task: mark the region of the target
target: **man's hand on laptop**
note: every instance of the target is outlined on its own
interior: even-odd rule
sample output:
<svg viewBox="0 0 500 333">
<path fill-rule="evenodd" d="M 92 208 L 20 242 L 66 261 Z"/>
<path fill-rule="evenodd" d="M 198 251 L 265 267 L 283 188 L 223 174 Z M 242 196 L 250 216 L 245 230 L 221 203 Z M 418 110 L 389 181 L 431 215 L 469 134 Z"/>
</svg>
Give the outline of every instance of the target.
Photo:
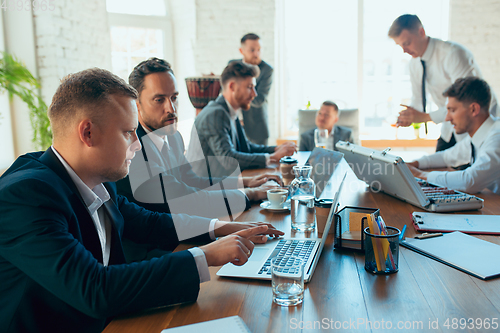
<svg viewBox="0 0 500 333">
<path fill-rule="evenodd" d="M 283 184 L 281 176 L 277 174 L 264 174 L 253 177 L 243 177 L 243 181 L 244 187 L 249 187 L 251 188 L 258 187 L 269 181 L 275 181 L 278 185 L 282 186 Z"/>
<path fill-rule="evenodd" d="M 413 175 L 415 177 L 425 180 L 427 180 L 428 172 L 425 172 L 415 167 L 409 163 L 407 164 L 410 171 Z M 418 166 L 418 161 L 417 164 Z"/>
<path fill-rule="evenodd" d="M 255 236 L 267 233 L 268 226 L 264 224 L 258 225 L 260 226 L 245 229 L 221 238 L 214 242 L 200 247 L 200 249 L 204 251 L 208 266 L 219 266 L 230 262 L 236 265 L 240 266 L 246 263 L 251 255 L 254 247 L 254 243 L 250 239 Z"/>
<path fill-rule="evenodd" d="M 246 229 L 251 229 L 256 227 L 265 226 L 267 227 L 264 232 L 250 236 L 250 240 L 254 243 L 266 243 L 268 238 L 267 235 L 274 237 L 279 237 L 285 234 L 281 231 L 276 229 L 272 224 L 263 222 L 249 222 L 245 223 L 237 222 L 229 222 L 217 221 L 215 227 L 215 236 L 218 237 L 229 235 Z"/>
</svg>

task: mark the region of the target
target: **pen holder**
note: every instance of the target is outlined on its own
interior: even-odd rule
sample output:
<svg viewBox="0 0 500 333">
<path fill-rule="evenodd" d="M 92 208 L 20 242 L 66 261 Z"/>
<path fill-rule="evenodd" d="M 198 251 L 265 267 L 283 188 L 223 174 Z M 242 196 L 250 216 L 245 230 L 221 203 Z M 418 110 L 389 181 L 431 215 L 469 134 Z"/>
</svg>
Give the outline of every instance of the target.
<svg viewBox="0 0 500 333">
<path fill-rule="evenodd" d="M 335 215 L 335 237 L 334 246 L 335 248 L 344 249 L 357 250 L 364 251 L 364 235 L 362 231 L 367 224 L 366 215 L 369 214 L 374 214 L 377 218 L 380 213 L 378 209 L 372 208 L 358 207 L 346 206 Z"/>
<path fill-rule="evenodd" d="M 398 270 L 399 246 L 399 240 L 400 230 L 394 227 L 387 227 L 387 235 L 379 235 L 371 234 L 368 227 L 364 229 L 365 265 L 365 270 L 375 274 L 387 274 L 396 273 Z"/>
</svg>

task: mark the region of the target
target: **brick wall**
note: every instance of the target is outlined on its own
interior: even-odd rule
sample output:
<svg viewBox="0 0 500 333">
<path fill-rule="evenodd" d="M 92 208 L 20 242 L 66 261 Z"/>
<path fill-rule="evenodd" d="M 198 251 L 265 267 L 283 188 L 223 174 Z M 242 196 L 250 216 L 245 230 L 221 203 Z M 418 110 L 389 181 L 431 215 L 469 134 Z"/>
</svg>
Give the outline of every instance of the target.
<svg viewBox="0 0 500 333">
<path fill-rule="evenodd" d="M 42 94 L 45 101 L 49 104 L 61 78 L 68 74 L 92 67 L 105 68 L 111 70 L 111 57 L 110 38 L 105 1 L 97 0 L 69 0 L 65 1 L 54 1 L 55 7 L 53 11 L 34 11 L 35 36 L 38 70 L 42 85 Z"/>
<path fill-rule="evenodd" d="M 261 37 L 262 51 L 262 58 L 274 67 L 275 2 L 267 0 L 244 1 L 240 0 L 227 1 L 221 0 L 169 0 L 172 15 L 174 35 L 175 59 L 174 66 L 179 84 L 184 88 L 184 78 L 188 76 L 196 76 L 209 73 L 220 74 L 230 59 L 241 58 L 239 51 L 240 40 L 243 35 L 249 32 L 257 33 Z M 273 120 L 274 113 L 274 89 L 271 89 L 269 99 L 269 116 L 271 133 L 274 137 L 278 131 Z M 189 108 L 185 108 L 185 102 L 181 100 L 182 104 L 180 108 L 182 112 L 181 118 L 187 115 L 194 116 L 194 110 L 189 103 Z"/>
<path fill-rule="evenodd" d="M 454 0 L 450 2 L 450 40 L 460 43 L 469 49 L 473 53 L 485 79 L 489 82 L 498 97 L 500 93 L 500 22 L 498 19 L 500 12 L 500 0 Z"/>
</svg>

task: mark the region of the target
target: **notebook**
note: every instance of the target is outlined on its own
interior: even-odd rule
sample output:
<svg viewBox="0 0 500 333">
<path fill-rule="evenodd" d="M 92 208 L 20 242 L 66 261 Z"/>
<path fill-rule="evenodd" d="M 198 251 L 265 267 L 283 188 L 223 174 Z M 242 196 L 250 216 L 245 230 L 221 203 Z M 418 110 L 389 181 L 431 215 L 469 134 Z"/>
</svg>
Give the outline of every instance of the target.
<svg viewBox="0 0 500 333">
<path fill-rule="evenodd" d="M 373 191 L 381 191 L 425 210 L 438 212 L 457 211 L 480 209 L 484 207 L 484 201 L 476 196 L 438 186 L 416 178 L 413 176 L 408 167 L 401 158 L 387 153 L 389 148 L 381 152 L 347 142 L 339 141 L 336 145 L 337 149 L 344 153 L 344 157 L 358 178 L 364 181 L 370 186 Z"/>
<path fill-rule="evenodd" d="M 467 273 L 475 277 L 485 280 L 495 278 L 500 276 L 500 246 L 496 244 L 482 240 L 472 236 L 457 231 L 438 237 L 423 239 L 408 238 L 400 242 L 401 245 L 440 262 Z"/>
<path fill-rule="evenodd" d="M 334 198 L 321 239 L 317 238 L 286 238 L 270 240 L 265 244 L 256 244 L 248 262 L 241 266 L 237 266 L 230 263 L 223 266 L 217 273 L 218 276 L 227 277 L 247 278 L 271 280 L 270 267 L 270 260 L 277 255 L 283 250 L 283 243 L 287 243 L 294 247 L 292 251 L 299 250 L 305 250 L 307 257 L 305 257 L 304 281 L 308 283 L 311 279 L 328 235 L 329 231 L 334 219 L 334 215 L 343 185 L 346 178 L 346 173 L 344 173 L 342 180 Z"/>
<path fill-rule="evenodd" d="M 470 234 L 489 234 L 500 235 L 500 215 L 463 215 L 455 214 L 451 215 L 447 214 L 417 212 L 412 212 L 412 219 L 415 229 L 419 231 L 436 232 L 442 232 L 459 231 Z"/>
<path fill-rule="evenodd" d="M 167 329 L 160 331 L 163 333 L 189 333 L 193 332 L 216 333 L 250 333 L 250 331 L 242 319 L 238 315 L 214 320 L 184 326 Z"/>
</svg>

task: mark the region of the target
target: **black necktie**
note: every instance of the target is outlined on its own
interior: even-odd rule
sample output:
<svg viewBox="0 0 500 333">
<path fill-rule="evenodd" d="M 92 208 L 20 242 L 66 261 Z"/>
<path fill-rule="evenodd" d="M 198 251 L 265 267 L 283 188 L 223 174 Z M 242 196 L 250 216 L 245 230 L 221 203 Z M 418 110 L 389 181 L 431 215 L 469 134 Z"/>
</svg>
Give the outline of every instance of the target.
<svg viewBox="0 0 500 333">
<path fill-rule="evenodd" d="M 423 108 L 423 112 L 426 113 L 426 97 L 425 84 L 426 72 L 425 61 L 421 60 L 422 65 L 423 69 L 422 82 L 422 96 Z M 425 131 L 426 135 L 428 133 L 427 124 L 425 121 Z"/>
<path fill-rule="evenodd" d="M 471 164 L 470 162 L 471 166 L 475 161 L 475 148 L 472 142 L 471 143 Z"/>
</svg>

